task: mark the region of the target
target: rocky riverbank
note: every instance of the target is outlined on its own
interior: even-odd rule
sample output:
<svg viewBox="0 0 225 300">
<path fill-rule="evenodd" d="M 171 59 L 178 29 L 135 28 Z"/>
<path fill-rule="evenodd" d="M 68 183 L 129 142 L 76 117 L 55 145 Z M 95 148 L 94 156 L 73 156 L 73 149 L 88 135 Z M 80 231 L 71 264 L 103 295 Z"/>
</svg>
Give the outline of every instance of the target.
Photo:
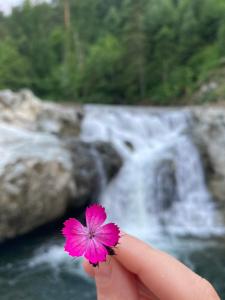
<svg viewBox="0 0 225 300">
<path fill-rule="evenodd" d="M 0 95 L 0 213 L 0 241 L 9 238 L 28 232 L 37 227 L 63 215 L 70 206 L 79 207 L 96 197 L 101 188 L 99 172 L 105 172 L 108 181 L 117 173 L 122 163 L 122 160 L 111 144 L 102 142 L 96 143 L 85 143 L 79 140 L 79 135 L 83 112 L 81 107 L 70 108 L 46 102 L 42 102 L 29 91 L 23 91 L 16 93 L 9 91 L 2 91 Z M 96 162 L 97 155 L 101 169 Z"/>
</svg>

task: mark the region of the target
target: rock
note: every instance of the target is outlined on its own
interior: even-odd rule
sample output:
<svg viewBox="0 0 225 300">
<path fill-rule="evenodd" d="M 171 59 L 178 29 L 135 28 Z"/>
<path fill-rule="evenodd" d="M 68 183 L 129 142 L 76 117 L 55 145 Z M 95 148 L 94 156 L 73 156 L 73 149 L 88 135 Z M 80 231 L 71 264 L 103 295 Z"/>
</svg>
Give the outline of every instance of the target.
<svg viewBox="0 0 225 300">
<path fill-rule="evenodd" d="M 0 203 L 0 240 L 14 237 L 20 234 L 25 233 L 64 214 L 68 204 L 68 197 L 76 192 L 75 188 L 75 183 L 71 175 L 72 166 L 69 153 L 58 139 L 46 133 L 33 133 L 23 129 L 19 129 L 11 125 L 0 123 L 0 153 L 1 157 L 0 164 L 0 188 L 1 192 Z"/>
<path fill-rule="evenodd" d="M 193 118 L 192 133 L 194 140 L 196 144 L 200 150 L 204 164 L 207 183 L 210 190 L 215 199 L 223 201 L 225 203 L 225 107 L 207 107 L 203 108 L 192 108 Z"/>
<path fill-rule="evenodd" d="M 80 126 L 83 116 L 83 112 L 81 107 L 69 107 L 64 105 L 60 105 L 53 103 L 48 102 L 44 102 L 34 96 L 32 92 L 28 90 L 22 90 L 21 92 L 15 93 L 9 90 L 0 92 L 0 120 L 14 125 L 21 128 L 25 128 L 34 131 L 41 131 L 51 133 L 60 136 L 64 137 L 71 136 L 78 136 L 80 132 Z"/>
<path fill-rule="evenodd" d="M 98 153 L 100 157 L 101 162 L 102 161 L 106 176 L 108 180 L 108 181 L 112 179 L 118 172 L 118 171 L 122 165 L 122 158 L 111 144 L 106 142 L 95 142 L 92 144 Z"/>
<path fill-rule="evenodd" d="M 78 206 L 91 201 L 96 200 L 98 195 L 107 183 L 109 181 L 113 178 L 120 168 L 122 164 L 121 158 L 111 144 L 103 142 L 99 142 L 89 143 L 80 141 L 75 139 L 73 140 L 70 139 L 67 143 L 67 146 L 71 153 L 73 165 L 73 177 L 77 187 L 76 194 L 71 201 L 72 206 Z"/>
<path fill-rule="evenodd" d="M 28 232 L 37 227 L 50 221 L 62 216 L 69 207 L 78 208 L 91 201 L 96 199 L 102 188 L 116 173 L 122 164 L 121 158 L 110 144 L 101 142 L 97 143 L 85 143 L 77 139 L 62 140 L 48 133 L 39 132 L 33 132 L 4 123 L 0 123 L 0 188 L 1 192 L 0 203 L 0 241 Z"/>
<path fill-rule="evenodd" d="M 134 151 L 134 147 L 133 144 L 129 141 L 124 141 L 124 143 L 128 148 L 129 150 Z"/>
<path fill-rule="evenodd" d="M 156 165 L 155 176 L 155 180 L 153 188 L 154 190 L 155 199 L 152 200 L 155 202 L 153 207 L 154 213 L 159 213 L 167 210 L 171 207 L 173 203 L 179 199 L 178 195 L 176 177 L 176 168 L 175 164 L 173 160 L 166 159 L 159 161 L 160 162 Z"/>
<path fill-rule="evenodd" d="M 45 103 L 42 108 L 37 117 L 37 130 L 51 133 L 57 135 L 61 137 L 65 137 L 72 136 L 72 137 L 79 136 L 80 132 L 80 125 L 83 118 L 83 113 L 81 107 L 77 108 L 72 107 L 68 107 L 61 105 L 56 105 L 52 103 Z"/>
<path fill-rule="evenodd" d="M 35 97 L 30 91 L 26 90 L 22 91 L 18 93 L 15 93 L 9 90 L 5 90 L 0 92 L 0 120 L 14 125 L 20 127 L 24 128 L 35 129 L 36 126 L 35 122 L 39 113 L 40 113 L 42 109 L 42 105 L 38 98 Z"/>
</svg>

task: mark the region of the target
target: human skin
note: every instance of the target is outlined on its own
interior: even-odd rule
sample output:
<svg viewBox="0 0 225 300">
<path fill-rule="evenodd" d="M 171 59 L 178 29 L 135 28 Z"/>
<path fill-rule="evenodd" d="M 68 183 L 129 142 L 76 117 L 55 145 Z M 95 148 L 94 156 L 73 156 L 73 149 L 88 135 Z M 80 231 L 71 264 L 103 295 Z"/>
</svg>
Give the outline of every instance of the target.
<svg viewBox="0 0 225 300">
<path fill-rule="evenodd" d="M 183 264 L 171 256 L 161 251 L 154 249 L 142 241 L 127 234 L 123 234 L 119 244 L 115 251 L 116 255 L 108 258 L 107 262 L 100 263 L 99 267 L 93 267 L 85 260 L 83 264 L 86 272 L 95 279 L 97 291 L 98 300 L 220 300 L 218 295 L 210 283 L 192 271 Z"/>
</svg>

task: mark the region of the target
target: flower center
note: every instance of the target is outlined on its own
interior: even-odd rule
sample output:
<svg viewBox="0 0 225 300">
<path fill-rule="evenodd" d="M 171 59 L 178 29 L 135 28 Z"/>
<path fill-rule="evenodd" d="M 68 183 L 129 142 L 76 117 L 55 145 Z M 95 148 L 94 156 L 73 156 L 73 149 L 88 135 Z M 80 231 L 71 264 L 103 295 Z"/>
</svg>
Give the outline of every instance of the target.
<svg viewBox="0 0 225 300">
<path fill-rule="evenodd" d="M 89 236 L 89 240 L 90 239 L 94 238 L 95 235 L 93 231 L 90 231 L 88 235 Z"/>
</svg>

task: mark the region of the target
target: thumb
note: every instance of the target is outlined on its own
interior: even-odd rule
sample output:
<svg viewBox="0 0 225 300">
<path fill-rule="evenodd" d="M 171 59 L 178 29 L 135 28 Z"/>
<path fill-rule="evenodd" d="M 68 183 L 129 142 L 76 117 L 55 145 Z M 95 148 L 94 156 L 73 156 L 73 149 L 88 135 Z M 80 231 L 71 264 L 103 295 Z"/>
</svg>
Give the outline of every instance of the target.
<svg viewBox="0 0 225 300">
<path fill-rule="evenodd" d="M 134 300 L 138 300 L 138 295 L 137 284 L 134 276 L 122 267 L 117 261 L 112 258 L 105 263 L 101 263 L 94 271 L 95 273 L 95 277 L 97 292 L 97 300 L 118 300 L 125 299 Z"/>
</svg>

